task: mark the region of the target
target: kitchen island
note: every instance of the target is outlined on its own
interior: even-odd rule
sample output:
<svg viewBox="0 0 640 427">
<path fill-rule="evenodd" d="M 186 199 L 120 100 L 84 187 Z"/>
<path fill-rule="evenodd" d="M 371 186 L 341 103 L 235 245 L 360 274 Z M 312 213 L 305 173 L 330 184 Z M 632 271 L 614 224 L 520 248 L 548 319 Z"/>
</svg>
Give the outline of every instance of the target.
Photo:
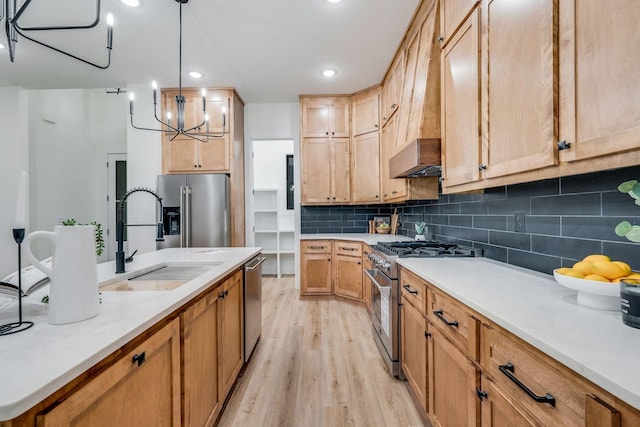
<svg viewBox="0 0 640 427">
<path fill-rule="evenodd" d="M 172 290 L 101 291 L 100 315 L 85 321 L 63 325 L 51 325 L 47 323 L 47 306 L 39 301 L 49 291 L 45 287 L 23 299 L 23 317 L 35 324 L 31 329 L 14 335 L 2 337 L 0 349 L 0 422 L 10 420 L 21 415 L 79 378 L 134 340 L 160 324 L 165 324 L 178 317 L 186 306 L 233 274 L 237 275 L 244 263 L 259 253 L 262 248 L 216 248 L 166 249 L 136 256 L 133 262 L 126 266 L 127 272 L 116 276 L 114 261 L 98 265 L 98 275 L 101 286 L 125 279 L 139 272 L 149 270 L 158 265 L 206 264 L 210 267 L 208 271 Z M 0 323 L 14 321 L 17 314 L 15 303 L 0 310 Z"/>
</svg>

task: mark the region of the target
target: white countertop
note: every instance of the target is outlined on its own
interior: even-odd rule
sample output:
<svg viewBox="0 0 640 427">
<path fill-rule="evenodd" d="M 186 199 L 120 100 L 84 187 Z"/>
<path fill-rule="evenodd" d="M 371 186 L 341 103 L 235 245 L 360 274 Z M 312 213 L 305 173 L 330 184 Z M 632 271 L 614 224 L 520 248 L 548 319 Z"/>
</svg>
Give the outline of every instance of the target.
<svg viewBox="0 0 640 427">
<path fill-rule="evenodd" d="M 348 233 L 344 234 L 338 233 L 333 233 L 329 234 L 300 234 L 300 240 L 345 240 L 360 241 L 369 245 L 372 245 L 378 242 L 410 241 L 414 239 L 401 235 L 379 234 L 359 233 Z"/>
<path fill-rule="evenodd" d="M 606 311 L 576 305 L 576 292 L 557 284 L 552 276 L 539 273 L 483 258 L 398 258 L 398 263 L 507 330 L 634 407 L 640 410 L 640 365 L 637 361 L 640 354 L 640 330 L 623 324 L 620 311 Z"/>
<path fill-rule="evenodd" d="M 208 285 L 221 279 L 260 252 L 262 248 L 250 248 L 166 249 L 136 256 L 133 262 L 126 265 L 127 273 L 115 275 L 115 262 L 109 262 L 98 265 L 98 275 L 100 283 L 118 278 L 125 278 L 140 270 L 164 263 L 197 263 L 222 262 L 206 273 L 171 291 L 102 292 L 100 314 L 92 319 L 65 325 L 51 325 L 47 323 L 47 306 L 39 301 L 48 291 L 48 286 L 38 290 L 23 300 L 23 320 L 34 321 L 34 327 L 12 335 L 0 337 L 0 421 L 12 419 L 23 413 L 184 304 L 205 289 Z M 17 321 L 17 302 L 0 308 L 0 324 Z"/>
</svg>

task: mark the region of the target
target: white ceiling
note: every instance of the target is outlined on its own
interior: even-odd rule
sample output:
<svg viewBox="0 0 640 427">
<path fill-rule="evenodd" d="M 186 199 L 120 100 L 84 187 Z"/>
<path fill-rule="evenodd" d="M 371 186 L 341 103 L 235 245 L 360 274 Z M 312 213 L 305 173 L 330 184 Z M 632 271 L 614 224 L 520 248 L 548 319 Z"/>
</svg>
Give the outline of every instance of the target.
<svg viewBox="0 0 640 427">
<path fill-rule="evenodd" d="M 296 102 L 299 94 L 351 93 L 380 82 L 420 0 L 346 0 L 336 5 L 323 0 L 192 0 L 183 6 L 183 87 L 236 87 L 244 102 Z M 111 68 L 100 70 L 68 58 L 20 38 L 16 50 L 16 62 L 10 63 L 7 49 L 0 49 L 0 86 L 20 86 L 29 89 L 125 87 L 129 84 L 149 82 L 156 78 L 160 87 L 178 87 L 178 27 L 179 5 L 175 0 L 141 0 L 142 7 L 134 9 L 125 6 L 118 0 L 102 0 L 102 15 L 111 12 L 115 15 L 114 42 Z M 21 25 L 68 25 L 91 22 L 95 8 L 94 0 L 72 0 L 42 1 L 34 0 L 21 21 Z M 106 24 L 103 18 L 97 29 L 32 33 L 33 37 L 100 63 L 106 62 Z M 339 70 L 333 79 L 322 78 L 320 70 L 327 67 Z M 200 70 L 205 76 L 198 81 L 186 75 L 189 70 Z M 5 44 L 3 20 L 0 43 Z"/>
</svg>

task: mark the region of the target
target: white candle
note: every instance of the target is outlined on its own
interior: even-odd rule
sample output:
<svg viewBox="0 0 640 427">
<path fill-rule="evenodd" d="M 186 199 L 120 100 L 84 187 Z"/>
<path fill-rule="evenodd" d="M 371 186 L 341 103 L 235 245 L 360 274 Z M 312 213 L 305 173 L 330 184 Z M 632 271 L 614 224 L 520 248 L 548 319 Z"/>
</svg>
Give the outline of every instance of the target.
<svg viewBox="0 0 640 427">
<path fill-rule="evenodd" d="M 19 184 L 18 188 L 16 212 L 15 229 L 21 229 L 25 228 L 26 224 L 26 184 L 27 176 L 25 171 L 20 171 Z"/>
</svg>

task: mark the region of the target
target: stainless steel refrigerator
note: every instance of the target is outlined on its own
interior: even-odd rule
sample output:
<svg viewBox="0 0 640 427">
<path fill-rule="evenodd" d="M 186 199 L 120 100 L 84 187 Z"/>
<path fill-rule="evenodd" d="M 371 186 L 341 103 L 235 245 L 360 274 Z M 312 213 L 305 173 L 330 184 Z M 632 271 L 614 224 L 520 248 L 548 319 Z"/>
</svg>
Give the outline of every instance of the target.
<svg viewBox="0 0 640 427">
<path fill-rule="evenodd" d="M 162 215 L 164 231 L 164 241 L 157 243 L 157 249 L 176 247 L 223 247 L 230 246 L 231 240 L 229 198 L 229 177 L 224 174 L 191 174 L 187 175 L 159 175 L 157 179 L 157 192 L 163 200 L 163 210 Z"/>
</svg>

